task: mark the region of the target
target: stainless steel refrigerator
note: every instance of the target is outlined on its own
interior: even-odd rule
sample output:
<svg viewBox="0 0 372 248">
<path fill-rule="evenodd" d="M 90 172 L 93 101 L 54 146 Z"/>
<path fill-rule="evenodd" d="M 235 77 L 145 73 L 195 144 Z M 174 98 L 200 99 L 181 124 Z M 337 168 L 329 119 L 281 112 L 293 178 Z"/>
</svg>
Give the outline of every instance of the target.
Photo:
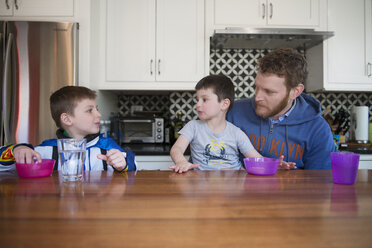
<svg viewBox="0 0 372 248">
<path fill-rule="evenodd" d="M 56 126 L 51 117 L 49 99 L 51 93 L 64 86 L 77 84 L 78 45 L 78 23 L 58 22 L 41 22 L 7 21 L 0 21 L 0 68 L 1 92 L 0 96 L 1 118 L 1 145 L 5 145 L 17 143 L 30 143 L 36 146 L 43 140 L 55 137 Z"/>
</svg>

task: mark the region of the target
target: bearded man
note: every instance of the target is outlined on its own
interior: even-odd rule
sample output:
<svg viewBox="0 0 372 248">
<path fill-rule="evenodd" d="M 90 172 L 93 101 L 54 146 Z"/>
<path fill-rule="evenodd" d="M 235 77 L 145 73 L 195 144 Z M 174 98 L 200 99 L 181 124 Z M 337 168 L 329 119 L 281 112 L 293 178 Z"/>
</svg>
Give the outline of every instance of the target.
<svg viewBox="0 0 372 248">
<path fill-rule="evenodd" d="M 321 115 L 321 107 L 319 102 L 312 97 L 304 93 L 304 83 L 308 74 L 306 60 L 301 54 L 292 49 L 276 49 L 259 60 L 258 71 L 255 81 L 255 98 L 236 100 L 226 119 L 239 127 L 247 134 L 255 148 L 265 157 L 278 157 L 283 154 L 286 162 L 292 162 L 285 169 L 331 169 L 330 153 L 334 151 L 335 147 L 331 130 L 328 124 Z"/>
</svg>

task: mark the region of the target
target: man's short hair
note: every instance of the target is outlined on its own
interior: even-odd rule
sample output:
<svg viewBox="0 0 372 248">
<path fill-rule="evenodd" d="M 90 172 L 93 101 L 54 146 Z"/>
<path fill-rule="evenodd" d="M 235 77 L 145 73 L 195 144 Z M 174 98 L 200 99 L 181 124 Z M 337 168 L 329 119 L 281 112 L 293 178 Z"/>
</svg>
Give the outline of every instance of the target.
<svg viewBox="0 0 372 248">
<path fill-rule="evenodd" d="M 196 90 L 205 89 L 212 89 L 213 93 L 217 95 L 218 99 L 219 103 L 220 102 L 226 98 L 230 100 L 230 105 L 228 111 L 232 108 L 234 101 L 235 93 L 234 86 L 231 80 L 231 79 L 226 76 L 222 75 L 210 75 L 203 78 L 199 81 L 195 87 Z"/>
<path fill-rule="evenodd" d="M 61 124 L 60 119 L 61 114 L 66 113 L 73 115 L 75 107 L 76 107 L 77 103 L 85 99 L 96 99 L 96 92 L 88 88 L 80 86 L 65 86 L 54 92 L 50 97 L 50 108 L 52 117 L 55 122 L 57 127 L 61 128 Z"/>
<path fill-rule="evenodd" d="M 292 49 L 288 48 L 283 48 L 272 51 L 259 60 L 258 71 L 263 74 L 268 73 L 274 74 L 280 77 L 284 77 L 286 85 L 288 91 L 294 87 L 301 83 L 304 84 L 308 74 L 307 68 L 307 64 L 306 60 L 304 56 L 298 52 Z"/>
</svg>

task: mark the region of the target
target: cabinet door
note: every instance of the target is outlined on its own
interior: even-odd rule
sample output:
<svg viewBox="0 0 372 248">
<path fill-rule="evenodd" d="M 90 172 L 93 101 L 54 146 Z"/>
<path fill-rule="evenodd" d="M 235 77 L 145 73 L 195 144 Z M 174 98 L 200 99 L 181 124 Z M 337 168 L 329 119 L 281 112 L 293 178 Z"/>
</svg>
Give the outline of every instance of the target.
<svg viewBox="0 0 372 248">
<path fill-rule="evenodd" d="M 7 0 L 0 0 L 0 16 L 12 16 L 13 14 L 13 2 L 11 0 L 5 1 Z"/>
<path fill-rule="evenodd" d="M 315 26 L 319 25 L 319 0 L 267 0 L 267 24 L 272 25 L 298 26 Z"/>
<path fill-rule="evenodd" d="M 18 0 L 14 2 L 14 16 L 74 16 L 74 0 Z M 8 1 L 13 4 L 13 0 Z"/>
<path fill-rule="evenodd" d="M 295 26 L 299 26 L 308 27 L 306 26 L 316 27 L 319 25 L 320 5 L 320 0 L 214 0 L 214 25 L 220 26 L 219 25 L 228 27 L 231 26 L 264 26 L 269 25 L 290 27 Z"/>
<path fill-rule="evenodd" d="M 267 11 L 266 0 L 214 0 L 214 25 L 220 25 L 228 27 L 235 26 L 263 25 L 267 24 L 266 23 L 266 15 Z"/>
<path fill-rule="evenodd" d="M 156 23 L 155 18 L 155 0 L 107 0 L 106 45 L 106 81 L 155 81 L 155 27 Z"/>
<path fill-rule="evenodd" d="M 174 164 L 170 156 L 160 155 L 147 156 L 145 155 L 139 155 L 141 156 L 136 156 L 136 160 L 137 170 L 170 170 L 168 166 L 173 166 Z"/>
<path fill-rule="evenodd" d="M 196 82 L 202 78 L 204 74 L 204 0 L 157 0 L 157 29 L 156 40 L 157 44 L 156 77 L 157 81 L 169 82 L 174 81 Z"/>
<path fill-rule="evenodd" d="M 372 13 L 371 8 L 371 0 L 357 0 L 353 1 L 345 0 L 328 0 L 329 10 L 329 17 L 328 21 L 329 29 L 335 32 L 335 36 L 331 38 L 327 41 L 328 77 L 328 84 L 325 89 L 352 90 L 372 90 L 372 77 L 368 76 L 369 72 L 368 63 L 372 63 L 371 58 L 371 35 L 372 31 L 371 18 Z"/>
</svg>

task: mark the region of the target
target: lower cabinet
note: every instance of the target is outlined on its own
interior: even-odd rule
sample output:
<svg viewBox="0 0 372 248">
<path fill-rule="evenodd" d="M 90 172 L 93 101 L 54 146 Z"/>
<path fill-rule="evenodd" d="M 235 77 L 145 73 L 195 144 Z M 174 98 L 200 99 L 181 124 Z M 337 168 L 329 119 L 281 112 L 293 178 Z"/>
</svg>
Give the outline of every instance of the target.
<svg viewBox="0 0 372 248">
<path fill-rule="evenodd" d="M 169 166 L 175 165 L 174 164 L 170 156 L 166 155 L 138 155 L 140 156 L 136 156 L 137 170 L 170 170 Z M 359 165 L 359 169 L 371 169 L 372 171 L 372 154 L 361 154 L 360 157 Z M 190 156 L 186 156 L 187 160 Z"/>
<path fill-rule="evenodd" d="M 170 170 L 169 167 L 170 166 L 174 165 L 173 161 L 169 155 L 138 155 L 137 157 L 136 155 L 137 170 Z M 185 157 L 188 159 L 189 155 Z"/>
<path fill-rule="evenodd" d="M 372 169 L 372 154 L 361 154 L 360 157 L 359 165 L 358 169 Z"/>
</svg>

